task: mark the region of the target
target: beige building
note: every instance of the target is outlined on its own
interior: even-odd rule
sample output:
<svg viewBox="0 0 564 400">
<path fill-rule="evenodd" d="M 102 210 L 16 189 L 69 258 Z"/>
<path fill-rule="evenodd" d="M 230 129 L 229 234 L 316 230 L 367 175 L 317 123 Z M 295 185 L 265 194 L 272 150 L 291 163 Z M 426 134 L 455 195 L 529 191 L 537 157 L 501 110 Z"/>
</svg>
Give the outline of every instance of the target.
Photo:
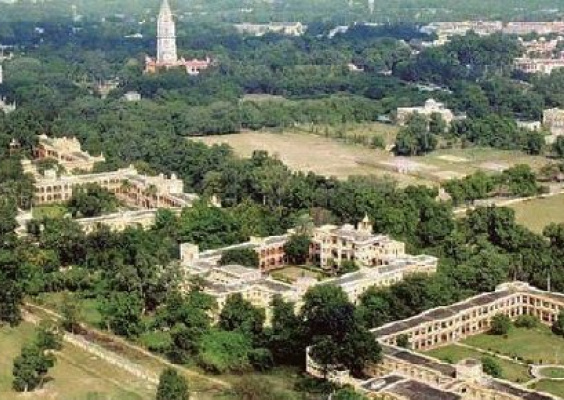
<svg viewBox="0 0 564 400">
<path fill-rule="evenodd" d="M 532 74 L 536 73 L 547 74 L 551 74 L 553 70 L 558 69 L 564 67 L 564 55 L 562 54 L 557 58 L 547 57 L 543 57 L 539 58 L 526 56 L 515 59 L 514 64 L 515 68 L 523 72 Z"/>
<path fill-rule="evenodd" d="M 5 98 L 0 97 L 0 112 L 3 112 L 4 114 L 8 114 L 16 110 L 16 108 L 17 108 L 15 103 L 7 103 Z"/>
<path fill-rule="evenodd" d="M 455 118 L 455 115 L 450 109 L 446 108 L 444 104 L 433 99 L 428 99 L 422 107 L 401 107 L 396 110 L 396 123 L 401 126 L 405 125 L 414 114 L 422 115 L 428 119 L 434 114 L 440 114 L 448 127 Z"/>
<path fill-rule="evenodd" d="M 340 266 L 343 261 L 353 261 L 359 265 L 368 266 L 384 265 L 388 259 L 394 259 L 405 255 L 405 244 L 394 240 L 385 235 L 373 235 L 373 225 L 366 216 L 356 227 L 346 224 L 342 226 L 328 225 L 322 226 L 313 230 L 312 240 L 313 244 L 310 255 L 313 262 L 324 268 L 330 269 L 335 265 Z"/>
<path fill-rule="evenodd" d="M 373 331 L 381 343 L 395 346 L 398 336 L 407 335 L 411 348 L 415 350 L 427 350 L 465 339 L 466 337 L 486 332 L 490 329 L 492 318 L 498 314 L 504 314 L 514 320 L 521 315 L 536 315 L 543 323 L 552 324 L 557 318 L 558 314 L 564 307 L 564 295 L 551 292 L 544 292 L 519 281 L 500 285 L 495 292 L 481 294 L 449 306 L 435 308 L 408 319 L 387 324 Z"/>
<path fill-rule="evenodd" d="M 122 231 L 131 226 L 137 226 L 145 228 L 151 227 L 155 224 L 155 220 L 158 209 L 148 209 L 146 210 L 131 210 L 113 213 L 91 218 L 81 218 L 75 220 L 82 228 L 85 233 L 90 233 L 95 231 L 102 226 L 106 226 L 115 231 Z M 180 209 L 175 209 L 175 211 L 180 211 Z"/>
<path fill-rule="evenodd" d="M 558 136 L 564 135 L 564 110 L 557 108 L 551 108 L 543 111 L 543 125 L 551 134 L 547 139 L 548 143 L 553 143 Z"/>
<path fill-rule="evenodd" d="M 86 184 L 97 184 L 114 194 L 119 199 L 129 206 L 145 208 L 176 208 L 190 206 L 199 197 L 195 194 L 183 193 L 183 182 L 173 173 L 169 179 L 162 174 L 155 176 L 147 176 L 141 174 L 132 166 L 115 171 L 95 174 L 73 175 L 59 175 L 54 171 L 46 171 L 44 175 L 38 175 L 35 179 L 35 190 L 34 205 L 54 204 L 68 201 L 72 196 L 73 190 Z"/>
<path fill-rule="evenodd" d="M 40 135 L 38 138 L 38 144 L 34 149 L 34 158 L 38 160 L 51 159 L 56 161 L 69 172 L 77 170 L 91 172 L 97 162 L 105 162 L 105 157 L 102 155 L 95 157 L 82 150 L 80 142 L 74 137 L 50 138 L 46 135 Z"/>
<path fill-rule="evenodd" d="M 553 322 L 564 305 L 564 294 L 542 291 L 522 282 L 512 282 L 498 286 L 495 292 L 485 293 L 446 307 L 439 307 L 405 320 L 392 322 L 372 331 L 382 346 L 383 352 L 383 361 L 368 368 L 366 372 L 371 378 L 365 381 L 356 380 L 350 377 L 347 371 L 331 366 L 328 371 L 318 364 L 307 354 L 306 368 L 309 373 L 320 378 L 324 377 L 340 384 L 350 384 L 370 398 L 382 400 L 431 400 L 436 399 L 451 400 L 557 400 L 559 397 L 525 388 L 517 384 L 485 375 L 481 363 L 472 359 L 463 360 L 457 364 L 452 365 L 428 356 L 417 353 L 413 350 L 425 350 L 451 343 L 488 330 L 493 316 L 502 313 L 514 319 L 520 315 L 535 315 L 544 323 L 549 324 Z M 412 350 L 397 347 L 396 342 L 399 335 L 407 335 Z"/>
<path fill-rule="evenodd" d="M 243 34 L 249 34 L 255 36 L 262 36 L 268 33 L 276 33 L 289 36 L 300 36 L 304 34 L 308 27 L 300 22 L 272 22 L 268 24 L 255 24 L 249 23 L 235 24 L 234 26 L 238 33 Z"/>
</svg>

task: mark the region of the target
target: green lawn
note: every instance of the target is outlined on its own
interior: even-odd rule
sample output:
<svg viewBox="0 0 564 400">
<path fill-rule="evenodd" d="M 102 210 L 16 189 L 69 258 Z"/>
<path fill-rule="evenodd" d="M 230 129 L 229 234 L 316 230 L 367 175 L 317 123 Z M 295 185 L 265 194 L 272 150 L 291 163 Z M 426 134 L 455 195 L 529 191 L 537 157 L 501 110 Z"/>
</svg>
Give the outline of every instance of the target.
<svg viewBox="0 0 564 400">
<path fill-rule="evenodd" d="M 289 266 L 284 268 L 277 270 L 272 273 L 272 278 L 281 280 L 285 282 L 295 282 L 298 278 L 305 277 L 312 278 L 320 280 L 327 277 L 325 273 L 321 270 L 317 271 L 315 268 L 309 267 Z"/>
<path fill-rule="evenodd" d="M 454 363 L 467 358 L 481 359 L 485 355 L 477 351 L 456 345 L 449 345 L 425 352 L 425 354 L 450 363 Z M 497 358 L 496 359 L 502 368 L 502 378 L 519 383 L 523 383 L 532 379 L 528 372 L 528 367 L 509 361 Z"/>
<path fill-rule="evenodd" d="M 544 227 L 552 222 L 557 223 L 564 223 L 564 195 L 558 195 L 545 198 L 540 198 L 523 202 L 509 206 L 515 210 L 517 222 L 524 225 L 535 232 L 540 233 L 543 231 Z"/>
<path fill-rule="evenodd" d="M 99 302 L 97 299 L 90 299 L 92 298 L 84 299 L 80 298 L 75 300 L 80 304 L 80 319 L 87 324 L 95 327 L 99 327 L 101 322 L 101 315 L 98 310 Z M 38 303 L 55 311 L 60 313 L 64 294 L 63 292 L 57 292 L 53 293 L 42 293 L 37 300 Z"/>
<path fill-rule="evenodd" d="M 26 395 L 25 399 L 34 400 L 50 399 L 65 400 L 148 400 L 154 398 L 154 389 L 147 387 L 146 383 L 119 369 L 79 349 L 66 344 L 63 349 L 58 355 L 56 365 L 49 373 L 49 380 L 42 390 Z M 27 323 L 22 323 L 18 328 L 0 327 L 0 399 L 7 399 L 16 398 L 16 393 L 11 390 L 13 360 L 19 353 L 22 345 L 33 337 L 34 327 Z"/>
<path fill-rule="evenodd" d="M 564 398 L 564 382 L 560 381 L 542 380 L 528 387 L 535 390 L 546 392 L 553 394 Z"/>
<path fill-rule="evenodd" d="M 540 373 L 545 377 L 550 378 L 556 378 L 560 379 L 564 378 L 564 367 L 548 367 L 540 369 Z"/>
<path fill-rule="evenodd" d="M 541 364 L 559 364 L 564 363 L 564 339 L 553 334 L 548 327 L 543 326 L 533 329 L 517 328 L 513 327 L 507 337 L 495 335 L 483 334 L 473 336 L 465 340 L 464 343 L 475 347 L 500 353 L 512 357 L 520 357 L 526 361 Z"/>
<path fill-rule="evenodd" d="M 38 206 L 33 208 L 32 215 L 34 219 L 51 218 L 61 218 L 68 213 L 68 209 L 62 205 L 57 205 L 55 204 L 53 205 Z"/>
</svg>

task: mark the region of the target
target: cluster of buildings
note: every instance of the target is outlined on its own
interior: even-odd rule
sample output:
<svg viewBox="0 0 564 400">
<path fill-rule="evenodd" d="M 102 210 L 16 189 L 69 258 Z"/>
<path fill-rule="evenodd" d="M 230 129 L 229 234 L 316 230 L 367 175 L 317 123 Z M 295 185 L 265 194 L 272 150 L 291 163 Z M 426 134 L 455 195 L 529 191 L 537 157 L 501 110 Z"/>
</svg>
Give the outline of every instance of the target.
<svg viewBox="0 0 564 400">
<path fill-rule="evenodd" d="M 207 69 L 212 65 L 212 61 L 209 57 L 203 60 L 197 59 L 187 60 L 183 58 L 179 58 L 177 54 L 176 37 L 176 30 L 172 12 L 168 0 L 163 0 L 160 10 L 157 22 L 157 54 L 156 58 L 146 57 L 145 64 L 145 73 L 154 73 L 161 69 L 184 68 L 189 75 L 197 75 L 202 71 Z"/>
<path fill-rule="evenodd" d="M 564 110 L 557 108 L 553 108 L 551 109 L 547 109 L 543 111 L 543 119 L 542 123 L 545 128 L 551 133 L 546 139 L 548 144 L 554 143 L 558 137 L 564 135 Z"/>
<path fill-rule="evenodd" d="M 5 98 L 1 97 L 0 98 L 0 112 L 7 114 L 16 110 L 16 106 L 15 102 L 13 103 L 7 103 Z M 4 84 L 3 83 L 3 67 L 1 63 L 0 62 L 0 85 Z M 1 58 L 0 61 L 1 62 Z"/>
<path fill-rule="evenodd" d="M 377 341 L 383 346 L 383 361 L 370 367 L 367 373 L 372 377 L 364 381 L 358 381 L 351 378 L 346 371 L 335 369 L 328 371 L 307 355 L 307 369 L 310 374 L 320 377 L 326 377 L 337 382 L 353 384 L 358 390 L 375 399 L 390 400 L 420 399 L 471 400 L 545 400 L 558 399 L 557 397 L 531 390 L 510 382 L 485 375 L 480 361 L 472 359 L 463 360 L 454 365 L 415 352 L 430 349 L 456 342 L 472 335 L 487 332 L 490 328 L 493 317 L 499 314 L 506 315 L 513 320 L 522 315 L 533 315 L 546 324 L 550 324 L 556 320 L 560 310 L 564 310 L 564 294 L 542 291 L 522 282 L 513 282 L 499 285 L 494 292 L 481 294 L 448 306 L 435 308 L 408 319 L 390 323 L 372 331 Z M 398 340 L 400 336 L 408 339 L 409 349 L 398 347 Z"/>
<path fill-rule="evenodd" d="M 45 135 L 41 135 L 33 152 L 35 162 L 30 160 L 22 160 L 23 171 L 33 175 L 35 192 L 33 204 L 35 206 L 63 203 L 71 198 L 74 190 L 88 184 L 96 184 L 106 189 L 131 209 L 112 214 L 91 218 L 85 218 L 76 220 L 86 232 L 91 232 L 101 225 L 106 225 L 115 230 L 122 230 L 131 225 L 145 227 L 153 225 L 158 208 L 169 208 L 178 213 L 183 207 L 189 207 L 199 198 L 196 194 L 184 193 L 184 182 L 173 173 L 169 178 L 163 174 L 149 176 L 139 173 L 134 166 L 108 172 L 92 173 L 96 163 L 105 161 L 104 155 L 93 156 L 84 151 L 76 138 L 50 138 Z M 59 168 L 40 172 L 36 165 L 38 160 L 55 160 Z M 22 227 L 31 219 L 31 213 L 23 213 L 20 217 Z M 214 199 L 212 205 L 219 206 L 218 200 Z"/>
<path fill-rule="evenodd" d="M 421 32 L 429 34 L 436 34 L 440 40 L 447 41 L 451 37 L 465 35 L 469 32 L 472 31 L 479 35 L 485 36 L 500 32 L 505 34 L 521 36 L 532 34 L 544 35 L 557 34 L 564 34 L 564 21 L 542 22 L 529 22 L 521 21 L 505 23 L 501 21 L 459 21 L 457 22 L 434 22 L 421 28 Z"/>
<path fill-rule="evenodd" d="M 234 27 L 237 32 L 241 34 L 250 35 L 258 37 L 262 36 L 268 33 L 274 33 L 289 36 L 301 36 L 307 31 L 307 26 L 302 24 L 301 22 L 271 22 L 267 24 L 244 23 L 240 24 L 235 24 Z"/>
<path fill-rule="evenodd" d="M 423 106 L 413 107 L 399 107 L 396 111 L 396 123 L 401 126 L 404 126 L 414 114 L 423 116 L 429 120 L 433 114 L 439 114 L 448 127 L 454 120 L 467 118 L 465 115 L 457 116 L 448 108 L 444 104 L 433 99 L 428 99 Z"/>
<path fill-rule="evenodd" d="M 311 286 L 321 284 L 331 284 L 341 287 L 352 302 L 356 302 L 367 289 L 373 286 L 388 286 L 403 280 L 406 276 L 418 273 L 429 274 L 436 272 L 438 258 L 426 255 L 411 256 L 405 253 L 405 244 L 383 235 L 372 234 L 372 226 L 366 217 L 356 228 L 351 225 L 336 226 L 328 225 L 314 228 L 311 237 L 312 244 L 309 250 L 309 260 L 323 269 L 332 269 L 346 261 L 353 261 L 360 267 L 358 271 L 323 280 L 305 276 L 283 281 L 275 279 L 270 273 L 289 265 L 284 249 L 285 244 L 293 233 L 263 238 L 252 238 L 247 242 L 219 249 L 200 252 L 197 245 L 187 243 L 181 245 L 180 251 L 182 268 L 188 277 L 199 276 L 204 283 L 204 291 L 213 296 L 216 300 L 220 311 L 230 295 L 238 293 L 255 306 L 265 309 L 268 317 L 270 305 L 275 295 L 279 295 L 285 300 L 294 302 L 298 309 L 301 305 L 301 298 Z M 237 249 L 253 249 L 259 258 L 259 268 L 251 268 L 239 265 L 220 265 L 223 253 Z"/>
</svg>

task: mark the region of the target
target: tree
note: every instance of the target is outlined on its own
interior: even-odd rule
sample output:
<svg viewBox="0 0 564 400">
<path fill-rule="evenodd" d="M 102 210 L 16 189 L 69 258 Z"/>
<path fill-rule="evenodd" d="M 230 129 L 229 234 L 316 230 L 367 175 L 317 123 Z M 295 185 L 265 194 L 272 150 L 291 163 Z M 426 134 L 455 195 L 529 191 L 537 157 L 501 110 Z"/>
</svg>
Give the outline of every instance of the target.
<svg viewBox="0 0 564 400">
<path fill-rule="evenodd" d="M 168 367 L 161 373 L 157 389 L 156 400 L 189 400 L 189 390 L 187 381 L 176 369 Z"/>
<path fill-rule="evenodd" d="M 287 241 L 284 245 L 284 250 L 289 262 L 295 264 L 304 264 L 308 260 L 311 243 L 311 239 L 308 235 L 300 234 L 294 234 L 289 237 Z"/>
<path fill-rule="evenodd" d="M 80 310 L 79 304 L 74 297 L 75 296 L 65 293 L 63 297 L 61 308 L 62 322 L 62 328 L 74 334 L 79 326 Z"/>
<path fill-rule="evenodd" d="M 74 217 L 81 216 L 86 218 L 98 216 L 105 212 L 113 210 L 117 203 L 115 196 L 108 191 L 97 184 L 87 184 L 82 187 L 73 188 L 73 193 L 68 202 L 68 207 Z"/>
<path fill-rule="evenodd" d="M 143 309 L 143 302 L 140 296 L 137 292 L 128 293 L 120 292 L 112 292 L 108 299 L 103 300 L 99 310 L 102 315 L 102 318 L 108 329 L 119 335 L 130 337 L 134 337 L 141 333 L 142 329 L 142 324 L 141 317 Z"/>
<path fill-rule="evenodd" d="M 492 357 L 491 357 L 486 356 L 481 358 L 482 367 L 484 372 L 485 373 L 495 378 L 501 378 L 503 374 L 503 371 L 501 366 L 498 361 L 497 361 Z"/>
<path fill-rule="evenodd" d="M 410 343 L 409 342 L 409 337 L 405 334 L 401 334 L 403 335 L 399 335 L 396 339 L 396 345 L 400 347 L 407 348 L 409 348 Z"/>
<path fill-rule="evenodd" d="M 552 327 L 552 331 L 557 335 L 564 336 L 564 311 L 560 311 L 556 320 L 553 322 Z"/>
<path fill-rule="evenodd" d="M 232 332 L 217 330 L 213 330 L 203 336 L 199 344 L 199 364 L 206 370 L 213 373 L 221 374 L 229 371 L 234 372 L 247 370 L 250 366 L 249 357 L 249 353 L 252 349 L 250 340 L 242 333 L 234 331 Z"/>
<path fill-rule="evenodd" d="M 268 346 L 271 351 L 275 361 L 281 364 L 287 364 L 300 365 L 303 361 L 306 344 L 303 336 L 301 320 L 295 313 L 295 307 L 294 303 L 286 302 L 277 294 L 273 299 L 271 305 L 272 314 L 268 340 Z M 303 349 L 304 351 L 296 351 L 296 349 Z"/>
<path fill-rule="evenodd" d="M 553 145 L 553 150 L 555 154 L 558 158 L 564 158 L 564 137 L 562 136 L 558 136 L 554 144 Z"/>
<path fill-rule="evenodd" d="M 13 386 L 14 390 L 21 392 L 33 391 L 37 388 L 41 388 L 45 378 L 49 369 L 54 366 L 56 360 L 54 356 L 36 345 L 32 344 L 23 347 L 20 355 L 14 359 L 13 370 L 13 377 L 14 375 Z"/>
<path fill-rule="evenodd" d="M 264 310 L 254 307 L 251 303 L 244 299 L 240 293 L 229 295 L 219 317 L 218 327 L 227 331 L 238 331 L 253 338 L 262 332 L 265 316 Z"/>
<path fill-rule="evenodd" d="M 491 321 L 490 333 L 494 335 L 506 335 L 511 328 L 512 323 L 510 319 L 507 315 L 503 314 L 496 314 Z"/>
<path fill-rule="evenodd" d="M 514 323 L 515 327 L 522 328 L 531 329 L 535 328 L 540 325 L 540 321 L 538 317 L 532 315 L 524 314 L 526 315 L 521 315 L 516 319 Z"/>
<path fill-rule="evenodd" d="M 235 249 L 230 249 L 224 252 L 223 253 L 219 262 L 221 266 L 222 265 L 229 265 L 233 264 L 242 265 L 247 267 L 258 268 L 259 266 L 259 257 L 257 252 L 252 248 L 243 248 L 239 249 L 237 248 Z"/>
</svg>

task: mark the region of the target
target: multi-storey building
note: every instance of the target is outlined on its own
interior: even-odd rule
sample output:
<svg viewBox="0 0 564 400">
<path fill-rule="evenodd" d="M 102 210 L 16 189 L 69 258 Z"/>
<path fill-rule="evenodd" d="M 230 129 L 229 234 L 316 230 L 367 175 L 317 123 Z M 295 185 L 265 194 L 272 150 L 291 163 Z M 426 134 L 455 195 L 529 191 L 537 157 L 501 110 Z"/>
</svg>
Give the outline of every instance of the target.
<svg viewBox="0 0 564 400">
<path fill-rule="evenodd" d="M 1 97 L 0 98 L 0 112 L 2 112 L 6 114 L 10 113 L 16 110 L 16 103 L 7 103 L 5 98 Z"/>
<path fill-rule="evenodd" d="M 183 182 L 173 173 L 169 179 L 162 174 L 155 176 L 147 176 L 138 173 L 134 166 L 115 171 L 95 174 L 71 175 L 59 175 L 53 170 L 47 171 L 42 175 L 37 175 L 35 179 L 35 190 L 34 205 L 61 203 L 69 200 L 76 188 L 89 184 L 97 184 L 106 189 L 129 206 L 148 208 L 175 208 L 189 206 L 199 197 L 195 194 L 183 193 Z"/>
<path fill-rule="evenodd" d="M 46 135 L 40 135 L 38 138 L 38 143 L 33 152 L 35 159 L 41 160 L 44 159 L 52 159 L 57 161 L 66 171 L 70 172 L 75 170 L 86 171 L 92 171 L 96 163 L 105 161 L 105 157 L 102 155 L 96 157 L 82 150 L 80 142 L 74 137 L 69 138 L 65 137 L 61 138 L 50 138 Z"/>
<path fill-rule="evenodd" d="M 433 99 L 428 99 L 422 107 L 401 107 L 396 109 L 396 121 L 398 125 L 402 126 L 406 124 L 411 117 L 415 114 L 421 115 L 428 119 L 434 114 L 439 114 L 447 125 L 449 125 L 456 118 L 454 114 L 450 109 L 446 108 L 444 104 Z"/>
<path fill-rule="evenodd" d="M 528 55 L 515 59 L 514 64 L 515 68 L 523 72 L 532 74 L 536 73 L 549 74 L 554 70 L 564 67 L 564 55 L 562 54 L 557 58 L 548 57 L 538 58 L 529 57 Z"/>
<path fill-rule="evenodd" d="M 512 282 L 498 286 L 495 292 L 481 294 L 452 305 L 433 309 L 411 318 L 390 323 L 372 331 L 383 350 L 383 358 L 381 362 L 371 366 L 365 371 L 371 378 L 365 381 L 356 380 L 350 377 L 347 371 L 335 366 L 329 368 L 320 365 L 307 353 L 306 369 L 313 376 L 324 377 L 341 384 L 351 384 L 370 398 L 385 400 L 430 400 L 434 399 L 455 400 L 557 400 L 555 396 L 525 388 L 517 384 L 485 375 L 481 363 L 472 359 L 463 360 L 457 364 L 452 365 L 428 356 L 417 353 L 413 350 L 425 350 L 457 341 L 469 336 L 489 331 L 492 317 L 498 314 L 504 314 L 514 319 L 521 315 L 536 315 L 543 323 L 550 324 L 557 318 L 559 312 L 564 309 L 564 294 L 543 291 L 521 282 Z M 397 340 L 400 335 L 407 336 L 411 350 L 397 347 Z"/>
<path fill-rule="evenodd" d="M 340 266 L 343 261 L 353 261 L 360 265 L 369 266 L 384 265 L 388 259 L 398 258 L 405 255 L 405 244 L 384 235 L 376 235 L 372 234 L 373 226 L 366 216 L 356 227 L 347 224 L 339 227 L 334 225 L 325 225 L 313 230 L 312 240 L 313 244 L 310 256 L 313 262 L 318 264 L 323 268 L 330 268 L 335 265 Z"/>
<path fill-rule="evenodd" d="M 467 337 L 488 331 L 493 317 L 498 314 L 504 314 L 515 320 L 519 315 L 536 315 L 543 323 L 552 324 L 557 318 L 558 314 L 564 307 L 564 294 L 542 291 L 521 282 L 514 282 L 498 286 L 495 292 L 481 294 L 449 306 L 435 308 L 414 317 L 385 325 L 373 331 L 381 343 L 395 346 L 398 336 L 405 335 L 409 339 L 410 347 L 415 350 L 426 350 L 462 340 Z"/>
</svg>

